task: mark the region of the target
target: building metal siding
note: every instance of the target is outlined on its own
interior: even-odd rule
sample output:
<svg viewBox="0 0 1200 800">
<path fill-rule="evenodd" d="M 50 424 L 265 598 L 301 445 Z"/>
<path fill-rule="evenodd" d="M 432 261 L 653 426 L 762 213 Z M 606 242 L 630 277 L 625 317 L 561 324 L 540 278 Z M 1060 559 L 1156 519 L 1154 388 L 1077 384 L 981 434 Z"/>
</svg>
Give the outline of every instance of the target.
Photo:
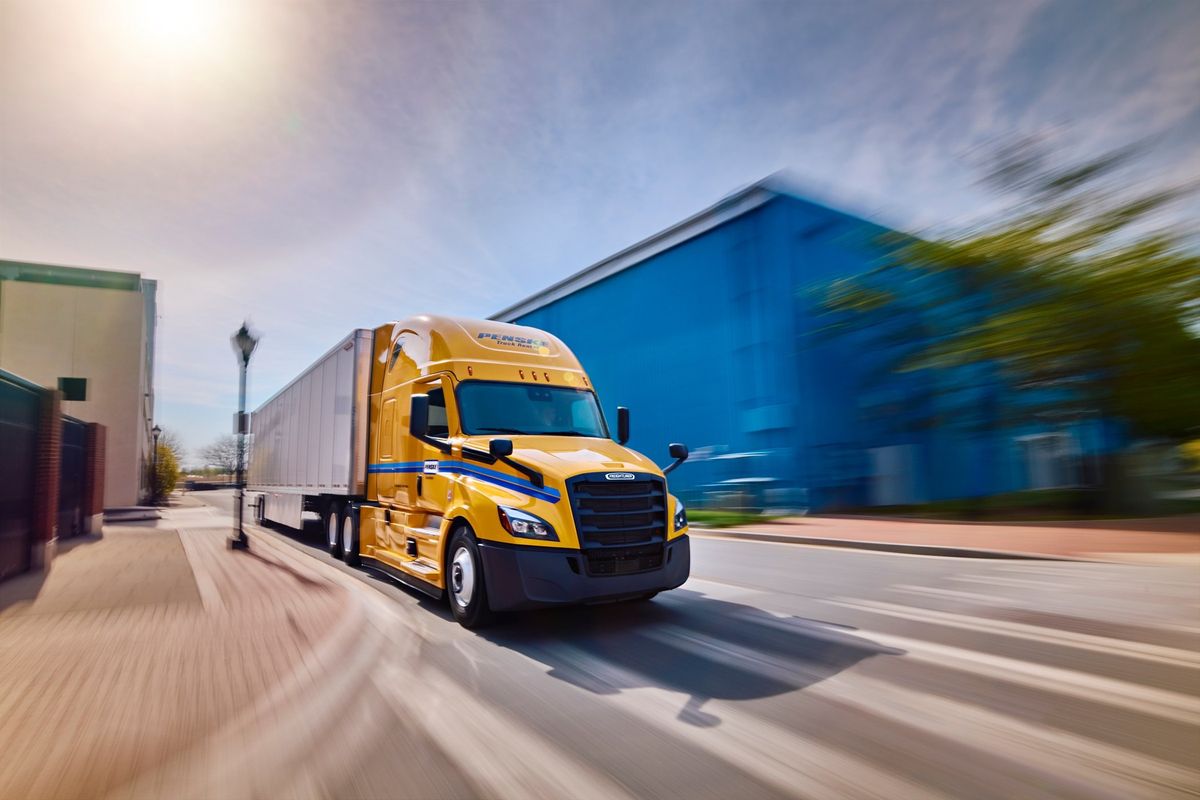
<svg viewBox="0 0 1200 800">
<path fill-rule="evenodd" d="M 502 311 L 494 318 L 544 329 L 565 340 L 587 368 L 610 420 L 619 404 L 632 408 L 632 446 L 666 465 L 668 442 L 686 442 L 695 456 L 671 476 L 671 490 L 688 498 L 730 479 L 772 478 L 783 491 L 775 496 L 819 510 L 875 504 L 900 504 L 1014 491 L 1033 487 L 1031 459 L 1023 440 L 1047 434 L 1046 424 L 993 422 L 1001 405 L 1017 401 L 985 367 L 946 373 L 894 373 L 895 351 L 868 333 L 830 336 L 819 308 L 819 290 L 834 279 L 860 274 L 882 264 L 889 251 L 881 238 L 892 230 L 763 184 L 754 186 L 650 239 L 640 261 L 637 245 Z M 1110 426 L 1094 420 L 1055 427 L 1080 449 L 1083 460 L 1116 444 Z M 951 306 L 946 310 L 965 319 L 970 310 Z M 619 258 L 623 266 L 614 272 L 609 265 Z M 742 202 L 735 214 L 721 212 Z"/>
</svg>

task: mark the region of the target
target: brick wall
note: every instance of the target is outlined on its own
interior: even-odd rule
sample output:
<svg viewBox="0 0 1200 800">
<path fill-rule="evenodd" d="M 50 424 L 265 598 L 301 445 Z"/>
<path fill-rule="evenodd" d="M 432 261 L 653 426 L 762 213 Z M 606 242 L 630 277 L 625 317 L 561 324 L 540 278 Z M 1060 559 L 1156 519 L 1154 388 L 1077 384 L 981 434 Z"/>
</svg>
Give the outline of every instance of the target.
<svg viewBox="0 0 1200 800">
<path fill-rule="evenodd" d="M 53 558 L 57 543 L 57 528 L 62 430 L 62 394 L 57 390 L 46 389 L 42 397 L 38 424 L 34 490 L 34 505 L 31 565 L 34 569 L 46 568 Z"/>
<path fill-rule="evenodd" d="M 94 533 L 99 531 L 103 518 L 103 508 L 105 477 L 106 426 L 96 423 L 89 423 L 86 427 L 85 445 L 86 449 L 84 483 L 82 507 L 83 529 L 84 533 Z"/>
</svg>

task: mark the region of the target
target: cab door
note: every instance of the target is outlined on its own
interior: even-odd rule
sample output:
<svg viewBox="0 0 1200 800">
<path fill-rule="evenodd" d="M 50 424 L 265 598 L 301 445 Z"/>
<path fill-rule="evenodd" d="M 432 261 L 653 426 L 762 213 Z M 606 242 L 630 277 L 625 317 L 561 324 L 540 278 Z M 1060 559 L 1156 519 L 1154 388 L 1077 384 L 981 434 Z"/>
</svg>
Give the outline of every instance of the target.
<svg viewBox="0 0 1200 800">
<path fill-rule="evenodd" d="M 413 471 L 404 475 L 414 511 L 441 515 L 450 503 L 453 473 L 449 470 L 457 463 L 458 457 L 452 448 L 449 453 L 409 436 L 407 442 L 409 462 L 415 462 Z M 448 441 L 458 435 L 458 423 L 451 378 L 442 375 L 413 383 L 412 394 L 426 394 L 429 398 L 429 436 Z"/>
<path fill-rule="evenodd" d="M 375 497 L 382 501 L 389 502 L 394 500 L 396 477 L 393 471 L 397 457 L 395 442 L 395 430 L 397 403 L 395 396 L 383 398 L 377 418 L 379 423 L 375 431 L 375 457 L 372 465 L 376 483 Z"/>
</svg>

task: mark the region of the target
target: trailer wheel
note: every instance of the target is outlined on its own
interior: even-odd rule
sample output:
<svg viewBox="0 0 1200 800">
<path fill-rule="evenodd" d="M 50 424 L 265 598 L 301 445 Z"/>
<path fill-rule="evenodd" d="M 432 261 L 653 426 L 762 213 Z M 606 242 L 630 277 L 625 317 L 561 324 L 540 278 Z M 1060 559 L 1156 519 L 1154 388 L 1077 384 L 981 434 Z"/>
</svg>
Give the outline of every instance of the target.
<svg viewBox="0 0 1200 800">
<path fill-rule="evenodd" d="M 358 509 L 354 506 L 346 505 L 340 516 L 341 528 L 342 559 L 347 565 L 358 566 L 361 562 L 359 550 L 359 528 Z"/>
<path fill-rule="evenodd" d="M 492 614 L 487 599 L 484 575 L 477 542 L 469 525 L 463 524 L 456 529 L 447 548 L 446 573 L 447 593 L 452 614 L 463 627 L 472 629 L 484 626 L 491 620 Z"/>
<path fill-rule="evenodd" d="M 322 515 L 322 523 L 325 534 L 327 547 L 330 554 L 336 558 L 341 556 L 341 541 L 340 537 L 341 517 L 340 507 L 335 503 L 330 503 Z"/>
</svg>

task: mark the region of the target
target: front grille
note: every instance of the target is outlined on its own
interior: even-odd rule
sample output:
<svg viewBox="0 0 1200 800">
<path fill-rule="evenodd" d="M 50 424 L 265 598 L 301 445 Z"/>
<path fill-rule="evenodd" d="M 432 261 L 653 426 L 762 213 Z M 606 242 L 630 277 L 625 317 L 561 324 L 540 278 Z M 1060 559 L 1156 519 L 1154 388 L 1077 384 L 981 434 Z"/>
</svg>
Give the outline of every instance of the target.
<svg viewBox="0 0 1200 800">
<path fill-rule="evenodd" d="M 621 575 L 661 568 L 667 529 L 665 484 L 662 479 L 647 475 L 638 475 L 635 480 L 608 481 L 604 472 L 575 477 L 567 482 L 575 522 L 589 575 Z"/>
<path fill-rule="evenodd" d="M 661 544 L 653 544 L 637 547 L 615 548 L 593 548 L 584 551 L 588 574 L 595 576 L 633 574 L 661 568 L 663 560 L 663 548 Z"/>
</svg>

